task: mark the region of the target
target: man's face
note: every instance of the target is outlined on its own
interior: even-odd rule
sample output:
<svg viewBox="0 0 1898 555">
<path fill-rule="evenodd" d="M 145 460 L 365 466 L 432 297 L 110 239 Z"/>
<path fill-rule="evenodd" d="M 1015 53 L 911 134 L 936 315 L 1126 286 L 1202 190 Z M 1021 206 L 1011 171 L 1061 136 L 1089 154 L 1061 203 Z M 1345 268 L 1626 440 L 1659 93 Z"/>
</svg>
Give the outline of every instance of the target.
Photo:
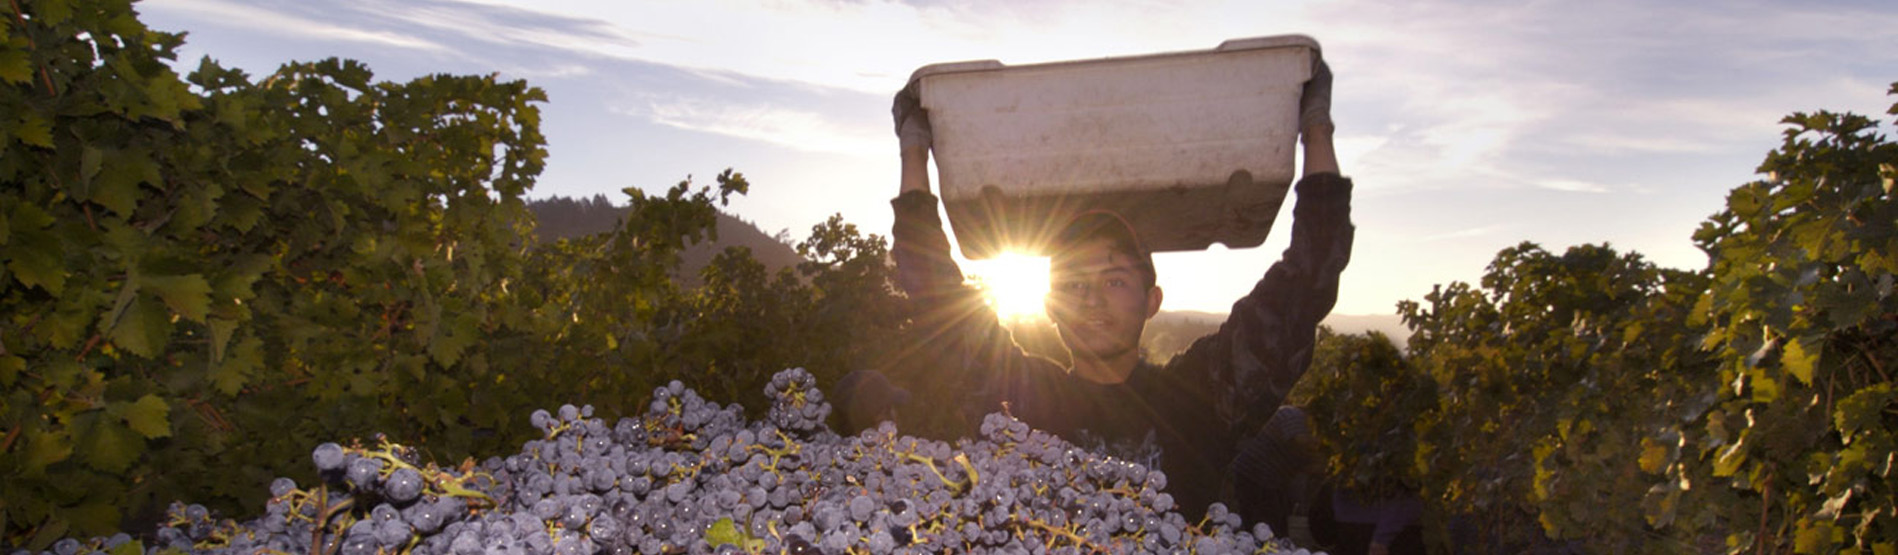
<svg viewBox="0 0 1898 555">
<path fill-rule="evenodd" d="M 1109 359 L 1135 351 L 1145 322 L 1159 307 L 1160 293 L 1157 287 L 1149 287 L 1137 261 L 1130 255 L 1113 250 L 1106 239 L 1081 243 L 1075 248 L 1057 254 L 1051 259 L 1049 292 L 1045 305 L 1064 342 L 1077 357 Z"/>
</svg>

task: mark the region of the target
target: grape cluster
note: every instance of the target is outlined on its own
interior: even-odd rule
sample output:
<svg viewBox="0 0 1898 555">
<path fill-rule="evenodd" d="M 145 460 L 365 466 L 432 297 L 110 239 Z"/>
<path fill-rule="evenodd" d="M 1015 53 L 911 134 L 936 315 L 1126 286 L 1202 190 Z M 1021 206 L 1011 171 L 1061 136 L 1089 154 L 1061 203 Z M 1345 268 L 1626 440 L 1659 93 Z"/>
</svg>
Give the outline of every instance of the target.
<svg viewBox="0 0 1898 555">
<path fill-rule="evenodd" d="M 1130 552 L 1274 553 L 1299 551 L 1261 524 L 1246 529 L 1237 516 L 1214 504 L 1200 522 L 1188 522 L 1174 509 L 1163 472 L 1093 454 L 1003 414 L 988 415 L 979 436 L 950 443 L 900 435 L 890 423 L 848 437 L 834 434 L 821 424 L 829 409 L 808 371 L 794 368 L 777 374 L 766 389 L 773 407 L 762 421 L 746 422 L 739 407 L 707 402 L 676 381 L 655 390 L 647 412 L 609 425 L 588 407 L 563 406 L 555 413 L 536 411 L 529 420 L 543 435 L 514 454 L 449 468 L 418 464 L 412 450 L 380 438 L 373 446 L 320 445 L 311 453 L 324 482 L 308 490 L 285 478 L 273 482 L 265 516 L 244 523 L 215 519 L 201 506 L 176 504 L 150 550 L 232 553 L 586 554 L 737 553 L 1067 553 Z M 125 546 L 124 535 L 90 542 L 63 540 L 53 548 L 60 555 Z"/>
<path fill-rule="evenodd" d="M 824 400 L 823 392 L 816 388 L 815 379 L 809 372 L 798 367 L 775 374 L 765 388 L 765 395 L 773 402 L 767 418 L 768 423 L 781 429 L 805 433 L 811 433 L 823 428 L 832 406 Z"/>
</svg>

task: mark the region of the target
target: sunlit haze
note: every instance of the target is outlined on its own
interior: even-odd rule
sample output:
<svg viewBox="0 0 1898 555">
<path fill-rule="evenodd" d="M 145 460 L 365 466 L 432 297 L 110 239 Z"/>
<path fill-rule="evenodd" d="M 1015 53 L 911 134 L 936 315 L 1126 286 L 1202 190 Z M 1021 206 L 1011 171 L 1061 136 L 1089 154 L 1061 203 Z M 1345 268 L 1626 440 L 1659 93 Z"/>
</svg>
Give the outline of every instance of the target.
<svg viewBox="0 0 1898 555">
<path fill-rule="evenodd" d="M 286 61 L 341 57 L 363 61 L 380 79 L 400 81 L 441 72 L 521 78 L 547 92 L 541 118 L 550 157 L 530 197 L 605 195 L 624 204 L 624 186 L 659 192 L 690 175 L 702 184 L 728 166 L 747 175 L 753 190 L 725 209 L 773 234 L 787 230 L 794 239 L 835 213 L 867 233 L 888 234 L 900 170 L 890 118 L 891 96 L 918 66 L 993 58 L 1009 64 L 1211 48 L 1226 39 L 1297 33 L 1316 38 L 1336 76 L 1333 102 L 1341 169 L 1354 180 L 1355 251 L 1342 280 L 1336 314 L 1391 314 L 1398 300 L 1421 299 L 1434 285 L 1477 280 L 1497 251 L 1528 240 L 1558 252 L 1573 245 L 1605 242 L 1671 268 L 1704 269 L 1707 259 L 1690 242 L 1694 228 L 1722 206 L 1727 191 L 1753 180 L 1761 158 L 1782 141 L 1780 118 L 1797 111 L 1850 111 L 1886 119 L 1888 85 L 1898 78 L 1898 5 L 1890 0 L 1681 2 L 1634 0 L 1523 3 L 1365 0 L 1224 1 L 776 0 L 770 2 L 594 0 L 146 0 L 135 5 L 153 29 L 189 32 L 177 66 L 189 71 L 203 55 L 261 78 Z M 1288 201 L 1264 247 L 1155 256 L 1169 309 L 1223 312 L 1255 283 L 1288 243 L 1292 203 Z M 1039 295 L 1013 293 L 1006 306 L 1039 307 Z"/>
<path fill-rule="evenodd" d="M 1045 319 L 1044 300 L 1049 285 L 1048 258 L 1007 253 L 992 259 L 968 262 L 964 264 L 965 273 L 969 274 L 984 287 L 991 305 L 1003 321 Z"/>
</svg>

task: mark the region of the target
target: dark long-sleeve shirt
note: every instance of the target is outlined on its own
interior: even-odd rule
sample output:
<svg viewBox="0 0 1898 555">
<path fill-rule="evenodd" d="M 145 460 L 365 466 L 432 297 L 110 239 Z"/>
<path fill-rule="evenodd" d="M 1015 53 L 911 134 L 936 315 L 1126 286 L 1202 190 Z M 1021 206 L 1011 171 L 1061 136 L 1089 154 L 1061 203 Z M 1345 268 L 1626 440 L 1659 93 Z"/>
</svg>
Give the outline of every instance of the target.
<svg viewBox="0 0 1898 555">
<path fill-rule="evenodd" d="M 998 411 L 1004 402 L 1013 416 L 1087 448 L 1165 471 L 1169 490 L 1185 514 L 1196 517 L 1216 498 L 1225 469 L 1243 435 L 1270 417 L 1310 363 L 1318 324 L 1336 303 L 1339 277 L 1348 261 L 1355 227 L 1349 221 L 1350 180 L 1332 173 L 1308 175 L 1297 184 L 1291 245 L 1249 293 L 1234 303 L 1227 321 L 1214 333 L 1200 339 L 1164 367 L 1141 363 L 1124 383 L 1102 384 L 1074 376 L 1056 362 L 1024 353 L 964 278 L 952 257 L 933 194 L 913 190 L 891 201 L 895 211 L 894 248 L 899 282 L 913 302 L 916 328 L 926 335 L 918 349 L 933 365 L 932 371 L 954 373 L 942 400 L 962 403 L 972 415 Z"/>
</svg>

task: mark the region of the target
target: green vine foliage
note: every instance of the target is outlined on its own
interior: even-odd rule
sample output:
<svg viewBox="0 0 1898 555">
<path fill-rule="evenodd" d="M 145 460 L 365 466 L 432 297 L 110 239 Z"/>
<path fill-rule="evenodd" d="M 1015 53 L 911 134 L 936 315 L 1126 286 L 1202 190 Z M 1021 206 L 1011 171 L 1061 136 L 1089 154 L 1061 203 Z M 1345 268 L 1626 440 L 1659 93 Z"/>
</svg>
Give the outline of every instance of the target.
<svg viewBox="0 0 1898 555">
<path fill-rule="evenodd" d="M 1412 330 L 1410 363 L 1436 387 L 1435 405 L 1416 412 L 1414 472 L 1421 476 L 1423 494 L 1438 504 L 1435 537 L 1454 538 L 1462 551 L 1518 552 L 1558 541 L 1581 541 L 1623 552 L 1652 543 L 1637 513 L 1647 485 L 1637 469 L 1639 440 L 1647 428 L 1668 422 L 1693 406 L 1668 401 L 1679 388 L 1680 369 L 1697 361 L 1681 323 L 1706 280 L 1697 274 L 1661 269 L 1634 253 L 1622 254 L 1604 245 L 1581 245 L 1558 255 L 1526 242 L 1499 253 L 1477 287 L 1457 282 L 1433 292 L 1422 303 L 1402 302 L 1399 309 Z"/>
<path fill-rule="evenodd" d="M 1732 190 L 1726 209 L 1710 217 L 1693 238 L 1711 259 L 1707 269 L 1691 272 L 1656 267 L 1635 253 L 1619 253 L 1604 245 L 1582 245 L 1557 255 L 1528 242 L 1501 251 L 1477 284 L 1454 282 L 1398 307 L 1413 336 L 1401 358 L 1374 336 L 1325 336 L 1295 400 L 1311 407 L 1334 483 L 1365 491 L 1392 491 L 1392 484 L 1414 484 L 1431 508 L 1426 517 L 1427 538 L 1441 551 L 1510 553 L 1576 547 L 1588 552 L 1898 553 L 1898 500 L 1891 474 L 1898 455 L 1898 391 L 1891 378 L 1898 360 L 1898 300 L 1892 292 L 1898 257 L 1898 206 L 1893 197 L 1898 150 L 1867 117 L 1822 112 L 1790 116 L 1784 142 L 1759 168 L 1767 178 Z"/>
<path fill-rule="evenodd" d="M 1693 238 L 1712 258 L 1713 284 L 1697 306 L 1695 322 L 1709 327 L 1704 346 L 1719 354 L 1718 404 L 1699 428 L 1676 432 L 1693 441 L 1697 458 L 1668 467 L 1667 478 L 1728 487 L 1743 494 L 1736 504 L 1709 511 L 1731 523 L 1725 542 L 1737 552 L 1757 547 L 1803 554 L 1843 551 L 1898 553 L 1898 492 L 1892 485 L 1898 450 L 1898 396 L 1893 379 L 1898 367 L 1898 296 L 1893 296 L 1893 280 L 1898 271 L 1898 202 L 1892 187 L 1898 176 L 1898 146 L 1879 133 L 1875 120 L 1857 115 L 1820 112 L 1788 116 L 1784 142 L 1758 168 L 1768 178 L 1732 190 L 1725 210 L 1711 216 Z"/>
<path fill-rule="evenodd" d="M 1438 399 L 1434 381 L 1411 366 L 1402 352 L 1387 336 L 1375 331 L 1364 334 L 1337 334 L 1327 327 L 1321 327 L 1310 373 L 1303 377 L 1286 402 L 1304 408 L 1311 421 L 1332 482 L 1368 501 L 1417 494 L 1421 486 L 1414 462 L 1418 437 L 1413 428 L 1416 415 L 1433 409 Z"/>
<path fill-rule="evenodd" d="M 55 538 L 147 529 L 166 503 L 190 499 L 236 515 L 258 506 L 270 480 L 282 472 L 307 482 L 309 448 L 319 443 L 383 432 L 416 440 L 445 462 L 521 443 L 525 414 L 558 403 L 593 403 L 609 413 L 635 413 L 655 386 L 678 377 L 732 388 L 724 398 L 753 397 L 773 370 L 804 365 L 827 372 L 876 364 L 885 337 L 901 330 L 884 264 L 885 242 L 834 219 L 813 229 L 807 266 L 769 276 L 742 251 L 729 252 L 705 271 L 708 287 L 683 292 L 670 280 L 683 246 L 711 235 L 717 206 L 750 185 L 729 169 L 706 187 L 686 181 L 659 195 L 626 188 L 633 208 L 613 233 L 538 245 L 523 239 L 534 224 L 523 202 L 546 156 L 537 107 L 546 97 L 523 82 L 441 74 L 390 84 L 351 60 L 292 63 L 259 80 L 207 60 L 182 79 L 169 66 L 182 36 L 150 31 L 123 0 L 20 0 L 0 9 L 0 181 L 0 544 L 41 549 Z"/>
</svg>

